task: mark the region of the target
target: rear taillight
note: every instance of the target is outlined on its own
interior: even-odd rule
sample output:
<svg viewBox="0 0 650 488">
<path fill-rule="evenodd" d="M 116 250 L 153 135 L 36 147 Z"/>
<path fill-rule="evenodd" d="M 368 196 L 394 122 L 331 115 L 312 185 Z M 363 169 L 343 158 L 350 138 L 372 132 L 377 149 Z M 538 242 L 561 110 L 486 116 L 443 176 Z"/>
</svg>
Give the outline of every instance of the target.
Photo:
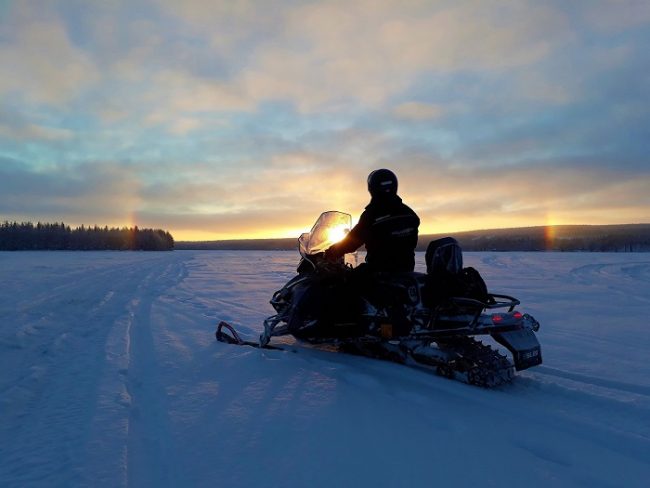
<svg viewBox="0 0 650 488">
<path fill-rule="evenodd" d="M 491 315 L 491 320 L 494 325 L 504 325 L 508 324 L 512 325 L 521 321 L 524 315 L 518 311 L 513 313 L 496 313 Z"/>
</svg>

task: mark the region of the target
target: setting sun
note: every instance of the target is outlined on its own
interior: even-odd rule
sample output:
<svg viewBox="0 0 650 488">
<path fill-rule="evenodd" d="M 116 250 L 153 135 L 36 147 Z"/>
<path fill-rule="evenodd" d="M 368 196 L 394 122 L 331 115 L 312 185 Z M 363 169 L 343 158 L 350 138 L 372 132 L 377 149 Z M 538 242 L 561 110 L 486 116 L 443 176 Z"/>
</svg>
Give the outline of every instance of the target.
<svg viewBox="0 0 650 488">
<path fill-rule="evenodd" d="M 339 226 L 328 229 L 328 233 L 327 237 L 328 241 L 333 244 L 338 242 L 342 240 L 347 234 L 351 230 L 346 226 Z"/>
</svg>

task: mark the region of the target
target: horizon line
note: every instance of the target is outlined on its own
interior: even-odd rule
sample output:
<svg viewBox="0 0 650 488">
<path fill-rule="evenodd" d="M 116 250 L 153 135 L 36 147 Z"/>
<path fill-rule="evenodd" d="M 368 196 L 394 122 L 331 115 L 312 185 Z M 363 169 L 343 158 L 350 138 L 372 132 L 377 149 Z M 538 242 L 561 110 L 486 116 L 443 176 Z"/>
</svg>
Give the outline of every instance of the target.
<svg viewBox="0 0 650 488">
<path fill-rule="evenodd" d="M 637 223 L 600 224 L 557 224 L 535 225 L 515 227 L 478 228 L 474 229 L 440 232 L 419 233 L 419 237 L 457 234 L 462 234 L 476 232 L 499 231 L 532 229 L 541 228 L 545 229 L 549 228 L 572 227 L 613 227 L 636 226 L 650 226 L 650 222 L 641 222 Z M 287 236 L 277 237 L 260 237 L 250 238 L 246 237 L 221 239 L 197 240 L 174 240 L 178 243 L 195 243 L 218 242 L 249 241 L 282 240 L 289 240 L 298 239 L 300 236 Z"/>
</svg>

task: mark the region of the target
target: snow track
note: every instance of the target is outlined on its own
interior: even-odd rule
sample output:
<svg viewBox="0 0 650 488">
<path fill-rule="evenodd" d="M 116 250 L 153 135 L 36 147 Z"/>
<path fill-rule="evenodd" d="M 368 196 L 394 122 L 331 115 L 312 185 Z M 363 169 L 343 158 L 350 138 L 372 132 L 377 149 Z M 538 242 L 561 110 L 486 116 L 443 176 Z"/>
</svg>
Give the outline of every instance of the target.
<svg viewBox="0 0 650 488">
<path fill-rule="evenodd" d="M 284 351 L 255 350 L 217 343 L 213 335 L 217 320 L 231 321 L 251 340 L 259 335 L 264 317 L 273 312 L 267 300 L 294 273 L 295 253 L 179 252 L 166 253 L 0 253 L 0 487 L 49 486 L 431 486 L 438 483 L 453 486 L 646 486 L 650 475 L 650 333 L 647 316 L 650 293 L 650 258 L 639 254 L 467 253 L 466 264 L 481 270 L 493 290 L 517 296 L 542 325 L 539 336 L 545 365 L 520 373 L 514 383 L 491 391 L 475 388 L 390 363 L 306 348 Z"/>
<path fill-rule="evenodd" d="M 128 466 L 149 455 L 165 427 L 159 400 L 165 396 L 156 390 L 156 369 L 147 363 L 155 362 L 149 310 L 157 292 L 178 281 L 172 271 L 182 266 L 182 256 L 173 256 L 172 262 L 163 254 L 122 256 L 116 253 L 64 254 L 64 262 L 56 270 L 32 282 L 32 272 L 50 268 L 37 264 L 30 269 L 1 275 L 4 290 L 23 290 L 23 294 L 3 294 L 1 310 L 16 307 L 17 317 L 3 317 L 0 389 L 2 396 L 1 436 L 13 442 L 2 444 L 1 480 L 7 475 L 18 486 L 33 484 L 48 485 L 53 476 L 75 483 L 92 485 L 104 482 L 108 485 L 126 484 L 130 476 Z M 35 262 L 51 262 L 56 253 L 29 253 L 14 255 Z M 158 471 L 134 470 L 138 474 Z M 156 462 L 164 457 L 158 454 Z"/>
</svg>

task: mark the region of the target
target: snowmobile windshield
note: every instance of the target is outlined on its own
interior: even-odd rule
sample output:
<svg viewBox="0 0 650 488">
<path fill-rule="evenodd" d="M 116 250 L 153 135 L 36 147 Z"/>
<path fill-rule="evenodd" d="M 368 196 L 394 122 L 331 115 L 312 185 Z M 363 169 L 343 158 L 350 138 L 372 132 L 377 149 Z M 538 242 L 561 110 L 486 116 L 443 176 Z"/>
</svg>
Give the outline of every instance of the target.
<svg viewBox="0 0 650 488">
<path fill-rule="evenodd" d="M 303 233 L 299 239 L 299 248 L 300 254 L 304 257 L 323 252 L 332 245 L 344 238 L 351 229 L 351 215 L 342 212 L 334 211 L 329 211 L 321 214 L 309 233 Z"/>
</svg>

